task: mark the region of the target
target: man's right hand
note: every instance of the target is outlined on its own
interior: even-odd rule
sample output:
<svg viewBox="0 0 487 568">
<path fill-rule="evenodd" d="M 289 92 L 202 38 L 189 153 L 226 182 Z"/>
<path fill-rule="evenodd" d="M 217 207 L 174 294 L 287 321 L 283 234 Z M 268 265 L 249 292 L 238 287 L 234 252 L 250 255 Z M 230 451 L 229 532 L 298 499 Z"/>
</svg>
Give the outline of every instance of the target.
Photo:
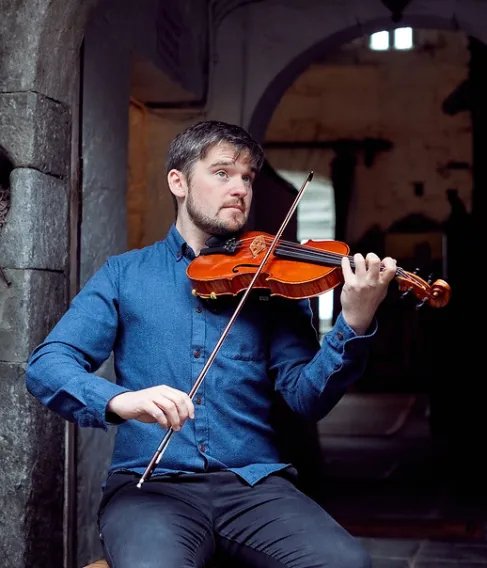
<svg viewBox="0 0 487 568">
<path fill-rule="evenodd" d="M 134 419 L 146 423 L 153 423 L 157 422 L 164 428 L 172 427 L 176 431 L 180 430 L 187 418 L 194 419 L 194 406 L 189 396 L 181 391 L 165 385 L 161 385 L 137 391 L 124 392 L 112 398 L 107 405 L 107 411 L 116 414 L 124 420 Z"/>
</svg>

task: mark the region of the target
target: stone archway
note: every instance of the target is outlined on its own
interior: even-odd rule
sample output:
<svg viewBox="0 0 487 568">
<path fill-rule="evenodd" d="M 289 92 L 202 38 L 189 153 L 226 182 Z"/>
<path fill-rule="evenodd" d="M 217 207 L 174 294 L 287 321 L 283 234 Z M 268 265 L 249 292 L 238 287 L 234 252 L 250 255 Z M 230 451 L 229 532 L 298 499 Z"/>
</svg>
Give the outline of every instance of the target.
<svg viewBox="0 0 487 568">
<path fill-rule="evenodd" d="M 316 42 L 306 50 L 296 53 L 293 58 L 285 60 L 276 57 L 275 66 L 267 76 L 271 78 L 265 83 L 258 84 L 255 90 L 260 90 L 260 95 L 253 106 L 246 115 L 246 125 L 257 139 L 262 140 L 268 124 L 277 104 L 286 90 L 305 69 L 316 60 L 325 58 L 330 51 L 352 40 L 365 34 L 370 34 L 380 30 L 392 30 L 398 25 L 389 18 L 380 17 L 362 21 L 355 25 L 332 30 L 320 38 L 316 38 Z M 453 10 L 448 14 L 434 2 L 421 6 L 421 13 L 414 14 L 415 2 L 412 1 L 409 12 L 401 19 L 400 25 L 422 28 L 453 30 L 463 29 L 466 33 L 472 35 L 481 41 L 487 42 L 487 26 L 481 27 L 478 22 L 482 20 L 478 14 L 479 7 L 470 2 L 470 10 L 465 9 L 462 20 L 458 20 Z M 487 18 L 487 7 L 482 7 L 486 13 Z"/>
</svg>

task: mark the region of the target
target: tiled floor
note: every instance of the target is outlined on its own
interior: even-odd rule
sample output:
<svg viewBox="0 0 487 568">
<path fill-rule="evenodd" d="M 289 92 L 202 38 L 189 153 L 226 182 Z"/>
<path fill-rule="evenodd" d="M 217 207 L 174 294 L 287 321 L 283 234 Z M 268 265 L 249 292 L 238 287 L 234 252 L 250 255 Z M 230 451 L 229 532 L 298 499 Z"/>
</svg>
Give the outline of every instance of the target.
<svg viewBox="0 0 487 568">
<path fill-rule="evenodd" d="M 355 510 L 348 502 L 341 506 L 342 499 L 338 495 L 333 505 L 327 509 L 362 541 L 373 557 L 373 568 L 448 568 L 487 567 L 486 514 L 482 518 L 481 511 L 477 510 L 470 515 L 449 516 L 443 511 L 431 505 L 432 501 L 425 499 L 420 508 L 420 498 L 416 499 L 417 508 L 411 505 L 406 515 L 399 502 L 389 499 L 390 507 L 383 505 L 377 515 L 369 514 L 372 510 L 367 508 Z M 346 512 L 341 520 L 339 511 Z M 368 499 L 373 500 L 371 493 Z M 407 537 L 400 537 L 401 533 Z"/>
<path fill-rule="evenodd" d="M 400 401 L 391 398 L 383 402 L 350 397 L 328 422 L 320 425 L 320 438 L 325 466 L 327 487 L 324 507 L 353 533 L 361 539 L 373 557 L 373 568 L 448 568 L 487 567 L 487 500 L 483 480 L 479 490 L 473 489 L 468 482 L 461 483 L 461 492 L 453 488 L 448 478 L 449 466 L 438 446 L 432 443 L 422 405 L 411 405 L 409 400 Z"/>
<path fill-rule="evenodd" d="M 450 568 L 487 567 L 487 543 L 439 541 L 410 539 L 394 539 L 368 538 L 362 540 L 365 546 L 371 553 L 373 560 L 373 568 Z"/>
</svg>

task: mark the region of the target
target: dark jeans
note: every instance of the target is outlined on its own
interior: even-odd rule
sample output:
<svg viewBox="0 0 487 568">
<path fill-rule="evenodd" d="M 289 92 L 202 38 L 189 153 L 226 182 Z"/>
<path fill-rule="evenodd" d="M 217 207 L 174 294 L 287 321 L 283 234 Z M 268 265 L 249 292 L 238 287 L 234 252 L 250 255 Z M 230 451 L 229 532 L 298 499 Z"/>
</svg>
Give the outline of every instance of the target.
<svg viewBox="0 0 487 568">
<path fill-rule="evenodd" d="M 99 515 L 100 535 L 108 563 L 113 568 L 202 568 L 213 558 L 227 560 L 227 564 L 233 568 L 245 567 L 260 568 L 371 568 L 370 558 L 358 541 L 333 520 L 323 508 L 299 491 L 285 473 L 271 475 L 251 488 L 230 471 L 153 478 L 145 482 L 140 490 L 136 486 L 139 476 L 123 473 L 116 473 L 110 476 L 101 503 Z"/>
</svg>

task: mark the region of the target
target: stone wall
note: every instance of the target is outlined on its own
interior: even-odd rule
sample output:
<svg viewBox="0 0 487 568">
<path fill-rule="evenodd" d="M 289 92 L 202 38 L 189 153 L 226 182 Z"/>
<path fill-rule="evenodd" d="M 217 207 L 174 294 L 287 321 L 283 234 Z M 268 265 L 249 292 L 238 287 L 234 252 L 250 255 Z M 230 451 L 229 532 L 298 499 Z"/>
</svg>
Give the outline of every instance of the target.
<svg viewBox="0 0 487 568">
<path fill-rule="evenodd" d="M 24 379 L 26 361 L 31 351 L 45 336 L 66 308 L 68 256 L 68 217 L 70 186 L 71 135 L 72 119 L 70 104 L 77 75 L 76 57 L 82 30 L 76 30 L 75 20 L 80 27 L 91 3 L 65 5 L 62 1 L 36 3 L 35 16 L 30 1 L 2 2 L 0 29 L 0 143 L 12 158 L 14 168 L 10 176 L 10 208 L 0 233 L 0 261 L 10 286 L 0 277 L 0 447 L 2 456 L 0 492 L 0 553 L 3 565 L 30 568 L 63 565 L 64 522 L 65 427 L 62 420 L 42 407 L 26 393 Z M 45 527 L 49 527 L 49 539 L 45 538 Z M 46 69 L 44 59 L 53 67 Z"/>
<path fill-rule="evenodd" d="M 37 568 L 63 563 L 64 441 L 64 425 L 61 419 L 44 409 L 26 393 L 24 379 L 26 361 L 32 349 L 41 341 L 61 315 L 66 305 L 68 246 L 68 215 L 71 120 L 69 106 L 31 89 L 0 93 L 0 143 L 9 151 L 15 167 L 10 176 L 11 190 L 10 208 L 0 235 L 0 260 L 10 285 L 0 278 L 0 437 L 2 459 L 0 493 L 0 508 L 7 513 L 0 517 L 0 551 L 6 566 Z M 46 525 L 50 527 L 51 543 L 47 542 L 42 533 Z"/>
</svg>

